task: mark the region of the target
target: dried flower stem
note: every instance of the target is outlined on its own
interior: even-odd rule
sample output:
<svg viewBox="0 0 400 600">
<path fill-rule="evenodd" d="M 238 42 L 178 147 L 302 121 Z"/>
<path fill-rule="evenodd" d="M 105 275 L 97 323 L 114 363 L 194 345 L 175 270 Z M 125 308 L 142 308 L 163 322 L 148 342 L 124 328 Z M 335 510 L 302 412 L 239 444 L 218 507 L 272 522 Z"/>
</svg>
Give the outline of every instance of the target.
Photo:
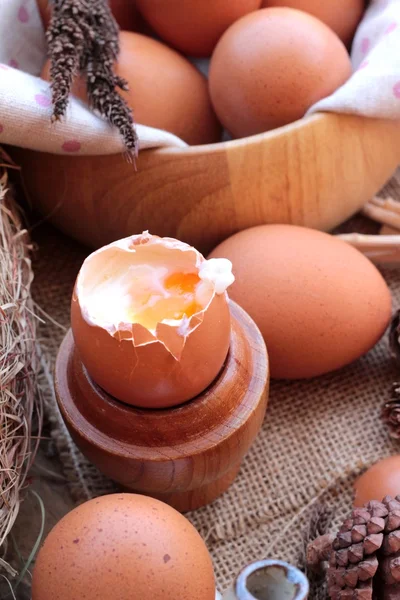
<svg viewBox="0 0 400 600">
<path fill-rule="evenodd" d="M 400 235 L 385 235 L 381 236 L 377 235 L 367 235 L 355 233 L 351 234 L 342 234 L 336 236 L 359 250 L 375 263 L 380 264 L 400 264 Z"/>
<path fill-rule="evenodd" d="M 299 566 L 305 573 L 309 580 L 310 588 L 310 597 L 314 600 L 326 600 L 327 596 L 326 576 L 326 568 L 322 561 L 328 561 L 334 536 L 328 533 L 334 513 L 333 509 L 322 503 L 319 503 L 312 509 L 308 526 L 304 532 L 304 543 L 299 562 Z"/>
<path fill-rule="evenodd" d="M 0 365 L 0 536 L 0 548 L 6 550 L 6 539 L 18 514 L 20 502 L 20 492 L 34 458 L 39 441 L 42 418 L 42 407 L 41 396 L 37 389 L 37 379 L 40 367 L 35 342 L 35 329 L 36 325 L 30 291 L 33 276 L 30 261 L 28 256 L 30 247 L 26 232 L 23 228 L 18 210 L 7 189 L 7 171 L 0 169 Z M 33 442 L 32 429 L 34 420 L 39 431 L 39 434 Z M 0 567 L 11 573 L 2 559 Z M 7 158 L 0 148 L 0 157 L 6 162 Z"/>
<path fill-rule="evenodd" d="M 127 82 L 114 73 L 114 68 L 119 52 L 119 29 L 113 17 L 107 0 L 53 0 L 52 16 L 47 33 L 48 50 L 51 62 L 50 74 L 52 90 L 53 112 L 53 120 L 58 120 L 65 116 L 73 81 L 76 76 L 85 76 L 89 101 L 92 108 L 105 118 L 120 131 L 129 154 L 136 157 L 138 150 L 138 139 L 131 110 L 115 88 L 127 90 Z"/>
<path fill-rule="evenodd" d="M 400 230 L 400 203 L 392 198 L 383 199 L 381 198 L 375 197 L 365 204 L 361 212 L 366 216 L 379 223 L 393 227 L 398 230 Z"/>
</svg>

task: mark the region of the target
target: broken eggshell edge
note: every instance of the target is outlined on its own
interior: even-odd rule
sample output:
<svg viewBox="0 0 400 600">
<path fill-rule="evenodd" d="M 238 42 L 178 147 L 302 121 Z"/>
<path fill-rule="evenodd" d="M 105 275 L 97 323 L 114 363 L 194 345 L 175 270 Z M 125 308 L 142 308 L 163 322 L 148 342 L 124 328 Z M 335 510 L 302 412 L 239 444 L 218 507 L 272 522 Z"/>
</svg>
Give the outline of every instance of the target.
<svg viewBox="0 0 400 600">
<path fill-rule="evenodd" d="M 232 273 L 232 263 L 227 259 L 212 259 L 206 260 L 196 249 L 185 243 L 171 238 L 163 238 L 149 234 L 148 230 L 141 234 L 128 237 L 114 242 L 97 250 L 87 257 L 82 266 L 78 275 L 74 289 L 73 300 L 79 302 L 83 317 L 89 324 L 103 328 L 114 337 L 131 341 L 135 347 L 157 342 L 162 343 L 178 362 L 179 361 L 187 338 L 203 321 L 205 312 L 213 301 L 215 295 L 222 295 L 234 281 L 234 277 Z M 187 264 L 197 271 L 200 279 L 209 284 L 209 298 L 202 310 L 195 313 L 189 318 L 185 316 L 173 323 L 159 322 L 154 333 L 139 323 L 123 322 L 107 322 L 101 321 L 91 314 L 88 307 L 82 300 L 84 296 L 83 286 L 83 280 L 90 264 L 100 255 L 114 250 L 130 253 L 135 253 L 144 246 L 147 248 L 159 246 L 163 249 L 187 254 Z"/>
<path fill-rule="evenodd" d="M 177 405 L 194 397 L 201 392 L 214 380 L 223 364 L 229 348 L 230 332 L 230 316 L 226 289 L 234 280 L 231 262 L 226 259 L 215 259 L 207 260 L 196 250 L 187 244 L 171 238 L 162 238 L 145 233 L 118 240 L 92 253 L 84 262 L 78 275 L 71 304 L 71 318 L 75 341 L 83 362 L 94 380 L 109 393 L 126 403 L 149 408 L 161 408 Z M 155 330 L 151 331 L 139 323 L 121 323 L 119 319 L 106 318 L 96 318 L 85 303 L 85 288 L 87 278 L 93 273 L 94 280 L 100 268 L 96 262 L 101 254 L 105 264 L 120 260 L 128 263 L 122 266 L 122 273 L 129 265 L 129 254 L 137 253 L 140 249 L 144 250 L 144 257 L 135 264 L 157 264 L 153 256 L 159 249 L 162 259 L 165 251 L 170 251 L 175 254 L 176 270 L 197 271 L 200 279 L 208 284 L 205 306 L 190 317 L 185 317 L 172 325 L 171 321 L 158 323 Z M 157 376 L 160 380 L 159 389 L 152 396 Z M 147 364 L 154 372 L 141 374 Z M 169 394 L 168 387 L 173 379 L 175 388 Z M 196 359 L 202 368 L 196 370 Z M 174 266 L 173 254 L 170 265 Z M 99 283 L 93 282 L 92 289 Z M 157 398 L 158 393 L 165 398 Z"/>
</svg>

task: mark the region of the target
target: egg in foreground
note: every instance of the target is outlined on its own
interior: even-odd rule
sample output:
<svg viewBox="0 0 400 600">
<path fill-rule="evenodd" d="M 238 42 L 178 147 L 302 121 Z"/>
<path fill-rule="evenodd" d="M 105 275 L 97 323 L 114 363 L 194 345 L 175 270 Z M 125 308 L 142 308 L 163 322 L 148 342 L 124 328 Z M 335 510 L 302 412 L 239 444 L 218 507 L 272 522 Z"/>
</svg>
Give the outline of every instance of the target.
<svg viewBox="0 0 400 600">
<path fill-rule="evenodd" d="M 193 247 L 172 238 L 162 238 L 145 233 L 115 242 L 96 251 L 85 260 L 78 275 L 71 305 L 71 323 L 75 343 L 82 361 L 94 381 L 107 392 L 122 402 L 144 408 L 163 408 L 178 405 L 195 397 L 211 384 L 222 368 L 228 352 L 230 341 L 230 314 L 226 290 L 234 280 L 231 262 L 226 260 L 208 261 Z"/>
<path fill-rule="evenodd" d="M 94 499 L 81 505 L 69 513 L 52 529 L 39 552 L 33 573 L 32 588 L 32 600 L 128 600 L 215 600 L 215 580 L 211 558 L 201 537 L 189 521 L 174 509 L 159 501 L 144 496 L 132 494 L 114 494 Z"/>
<path fill-rule="evenodd" d="M 352 362 L 370 350 L 384 334 L 391 317 L 391 296 L 387 284 L 375 266 L 356 249 L 329 234 L 306 228 L 289 225 L 264 225 L 243 231 L 224 241 L 211 253 L 211 257 L 227 257 L 235 266 L 236 281 L 230 289 L 230 297 L 247 311 L 261 330 L 268 349 L 272 377 L 282 379 L 310 378 L 338 369 Z"/>
<path fill-rule="evenodd" d="M 373 465 L 357 479 L 354 485 L 355 494 L 354 505 L 360 507 L 372 500 L 380 500 L 386 496 L 396 497 L 400 495 L 400 455 L 393 455 L 378 462 Z"/>
<path fill-rule="evenodd" d="M 270 8 L 259 10 L 244 17 L 232 25 L 221 38 L 212 55 L 209 77 L 209 87 L 213 106 L 220 121 L 233 137 L 240 138 L 264 132 L 290 123 L 302 118 L 313 104 L 331 94 L 348 80 L 352 71 L 350 59 L 345 46 L 332 30 L 316 18 L 304 12 L 288 8 Z"/>
</svg>

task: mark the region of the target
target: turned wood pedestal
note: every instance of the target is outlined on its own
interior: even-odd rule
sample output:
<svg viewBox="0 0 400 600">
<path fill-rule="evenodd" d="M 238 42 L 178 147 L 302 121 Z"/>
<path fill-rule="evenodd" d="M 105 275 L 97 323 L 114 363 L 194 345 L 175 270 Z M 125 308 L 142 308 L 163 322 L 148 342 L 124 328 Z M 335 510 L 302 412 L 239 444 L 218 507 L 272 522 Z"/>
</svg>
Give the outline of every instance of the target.
<svg viewBox="0 0 400 600">
<path fill-rule="evenodd" d="M 217 378 L 201 395 L 181 406 L 163 410 L 138 409 L 120 402 L 106 393 L 93 381 L 82 363 L 75 347 L 72 332 L 68 332 L 60 348 L 56 364 L 55 385 L 58 404 L 65 422 L 75 442 L 85 456 L 103 473 L 126 489 L 159 498 L 184 513 L 210 503 L 225 491 L 235 479 L 242 460 L 262 425 L 267 404 L 269 377 L 268 357 L 263 339 L 256 325 L 240 307 L 230 302 L 232 326 L 230 350 L 224 366 Z"/>
</svg>

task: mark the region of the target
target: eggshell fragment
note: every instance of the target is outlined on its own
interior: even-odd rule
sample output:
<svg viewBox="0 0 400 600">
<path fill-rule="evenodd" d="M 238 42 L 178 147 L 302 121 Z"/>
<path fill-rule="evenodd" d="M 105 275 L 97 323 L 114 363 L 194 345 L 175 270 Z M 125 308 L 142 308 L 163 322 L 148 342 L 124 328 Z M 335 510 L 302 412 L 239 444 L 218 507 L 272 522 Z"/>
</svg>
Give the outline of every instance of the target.
<svg viewBox="0 0 400 600">
<path fill-rule="evenodd" d="M 128 82 L 129 92 L 118 90 L 133 112 L 136 123 L 167 131 L 174 134 L 192 146 L 221 141 L 222 129 L 213 110 L 209 96 L 207 80 L 188 60 L 172 49 L 156 40 L 141 34 L 122 31 L 120 35 L 120 53 L 115 68 L 116 74 Z M 76 78 L 71 92 L 83 101 L 88 103 L 85 78 Z M 50 64 L 47 60 L 41 75 L 43 79 L 50 81 Z"/>
<path fill-rule="evenodd" d="M 270 8 L 251 13 L 235 23 L 223 35 L 214 51 L 210 64 L 209 87 L 213 105 L 219 119 L 233 137 L 244 137 L 264 132 L 287 124 L 302 118 L 313 104 L 332 93 L 347 81 L 352 71 L 350 59 L 345 47 L 339 38 L 323 23 L 314 17 L 303 12 L 288 8 Z"/>
<path fill-rule="evenodd" d="M 208 268 L 206 259 L 191 246 L 170 238 L 161 238 L 145 233 L 120 240 L 95 252 L 86 259 L 78 276 L 71 306 L 71 322 L 74 339 L 83 363 L 96 383 L 119 400 L 139 407 L 162 408 L 177 405 L 193 398 L 204 390 L 217 376 L 226 358 L 230 341 L 230 315 L 226 290 L 233 279 L 230 261 L 223 261 L 222 273 Z M 171 277 L 181 277 L 182 273 L 200 279 L 194 291 L 185 296 L 166 291 L 165 282 Z"/>
<path fill-rule="evenodd" d="M 391 298 L 389 289 L 376 267 L 357 250 L 331 235 L 310 229 L 289 225 L 264 225 L 240 232 L 222 243 L 211 253 L 210 257 L 227 257 L 235 266 L 236 281 L 230 289 L 230 297 L 245 309 L 255 321 L 264 336 L 270 358 L 271 374 L 272 378 L 308 378 L 332 371 L 350 363 L 371 349 L 383 334 L 391 318 Z"/>
<path fill-rule="evenodd" d="M 257 10 L 261 4 L 261 0 L 138 0 L 138 7 L 144 17 L 161 38 L 185 54 L 202 57 L 209 56 L 223 33 L 232 23 L 249 12 Z"/>
<path fill-rule="evenodd" d="M 350 44 L 365 9 L 365 4 L 364 0 L 337 0 L 333 1 L 309 0 L 263 0 L 262 6 L 266 8 L 269 7 L 288 7 L 304 11 L 314 16 L 322 21 L 332 29 L 341 39 L 346 45 Z"/>
<path fill-rule="evenodd" d="M 394 497 L 400 495 L 400 455 L 394 455 L 377 462 L 358 478 L 354 486 L 355 493 L 354 506 L 362 506 L 366 503 L 372 500 L 381 501 L 387 495 Z"/>
<path fill-rule="evenodd" d="M 201 537 L 189 521 L 174 509 L 157 500 L 134 494 L 114 494 L 91 500 L 83 504 L 68 514 L 52 529 L 38 555 L 33 574 L 32 589 L 32 600 L 109 600 L 113 599 L 168 600 L 215 600 L 215 582 L 211 558 Z"/>
</svg>

